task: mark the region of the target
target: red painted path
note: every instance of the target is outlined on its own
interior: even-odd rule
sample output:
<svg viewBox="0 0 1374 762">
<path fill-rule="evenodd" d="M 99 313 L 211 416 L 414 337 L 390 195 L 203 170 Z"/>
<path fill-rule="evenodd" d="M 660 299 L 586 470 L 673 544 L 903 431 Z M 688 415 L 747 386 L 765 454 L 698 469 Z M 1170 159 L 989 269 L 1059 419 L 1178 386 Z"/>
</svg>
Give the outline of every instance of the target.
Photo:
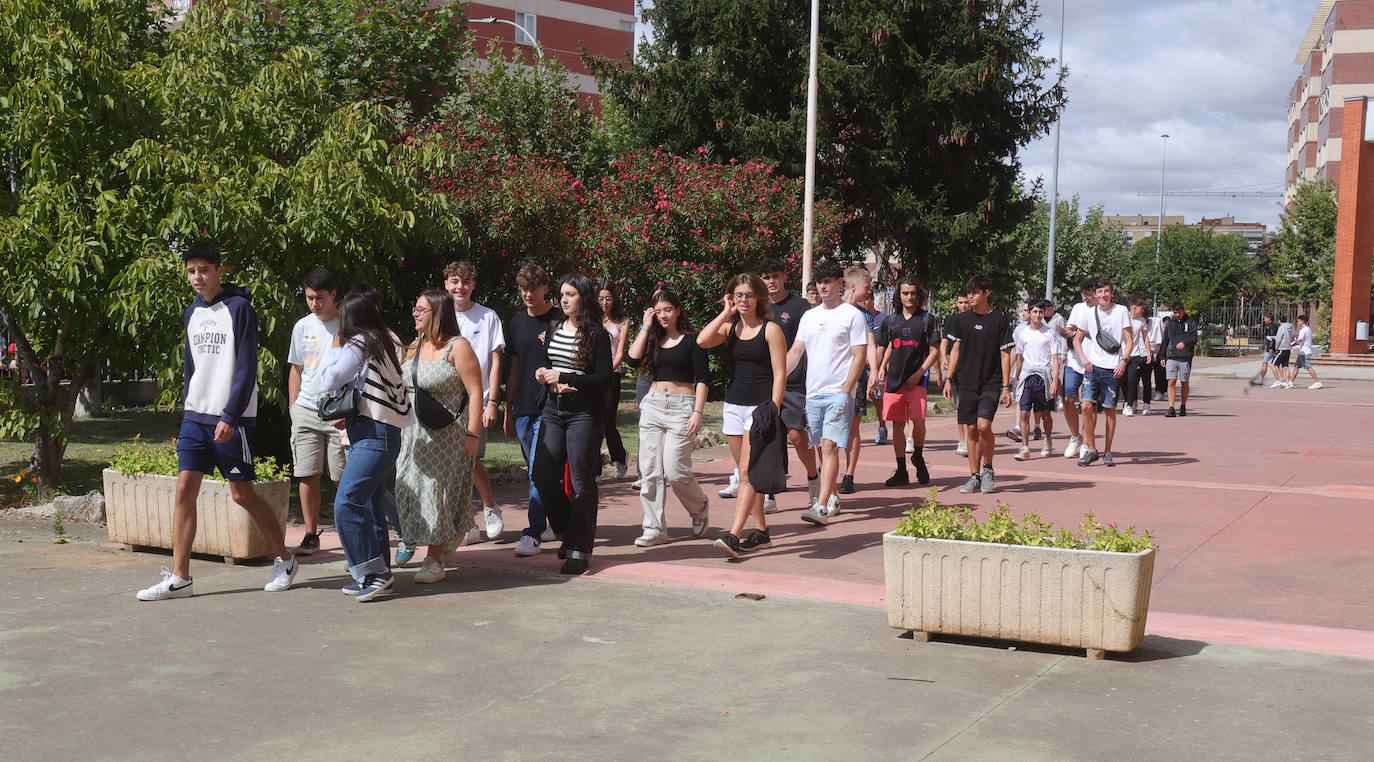
<svg viewBox="0 0 1374 762">
<path fill-rule="evenodd" d="M 1201 378 L 1187 418 L 1119 417 L 1115 468 L 1081 467 L 1059 455 L 1018 463 L 1011 458 L 1018 445 L 1000 436 L 995 461 L 999 487 L 996 496 L 1019 514 L 1034 511 L 1059 525 L 1076 525 L 1084 512 L 1093 511 L 1104 523 L 1133 524 L 1152 531 L 1160 543 L 1147 631 L 1168 637 L 1374 658 L 1374 386 L 1366 382 L 1333 382 L 1321 390 L 1252 388 L 1242 381 Z M 603 484 L 599 542 L 589 578 L 628 583 L 763 594 L 876 607 L 884 606 L 881 538 L 923 488 L 883 488 L 894 462 L 891 446 L 872 446 L 873 427 L 867 426 L 857 478 L 859 492 L 843 499 L 841 515 L 828 527 L 816 528 L 799 520 L 806 499 L 799 466 L 793 461 L 793 491 L 778 498 L 783 510 L 769 518 L 775 546 L 738 562 L 725 561 L 709 545 L 727 526 L 734 502 L 714 497 L 732 468 L 725 447 L 698 452 L 698 474 L 712 498 L 712 531 L 706 540 L 689 539 L 687 512 L 670 496 L 669 517 L 677 542 L 649 549 L 634 548 L 642 513 L 628 480 Z M 926 454 L 943 501 L 992 507 L 993 496 L 961 496 L 956 492 L 967 476 L 967 464 L 953 453 L 953 417 L 931 418 Z M 556 573 L 559 562 L 551 551 L 529 559 L 514 558 L 510 547 L 525 522 L 508 506 L 506 542 L 484 543 L 459 550 L 457 565 Z M 1011 426 L 1011 411 L 1001 411 L 995 425 L 999 432 Z M 1055 450 L 1062 452 L 1065 437 L 1058 435 Z"/>
</svg>

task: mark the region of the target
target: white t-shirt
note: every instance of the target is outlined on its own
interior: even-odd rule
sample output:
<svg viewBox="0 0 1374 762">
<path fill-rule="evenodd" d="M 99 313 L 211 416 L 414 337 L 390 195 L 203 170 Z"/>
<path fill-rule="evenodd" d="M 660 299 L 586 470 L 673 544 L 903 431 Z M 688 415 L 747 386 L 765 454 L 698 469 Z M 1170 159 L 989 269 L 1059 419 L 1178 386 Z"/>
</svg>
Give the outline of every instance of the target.
<svg viewBox="0 0 1374 762">
<path fill-rule="evenodd" d="M 807 310 L 801 318 L 796 339 L 804 344 L 807 363 L 806 392 L 808 396 L 841 393 L 853 362 L 852 347 L 868 345 L 868 324 L 863 313 L 852 305 L 843 302 L 833 308 L 826 308 L 823 304 Z"/>
<path fill-rule="evenodd" d="M 490 399 L 491 352 L 505 348 L 505 343 L 501 322 L 495 311 L 481 304 L 475 303 L 466 311 L 455 311 L 458 324 L 461 335 L 468 340 L 479 362 L 484 400 Z"/>
<path fill-rule="evenodd" d="M 1298 354 L 1303 355 L 1311 355 L 1313 350 L 1314 336 L 1312 331 L 1309 326 L 1304 325 L 1298 332 L 1295 344 Z"/>
<path fill-rule="evenodd" d="M 1062 339 L 1055 328 L 1045 323 L 1039 330 L 1033 330 L 1028 323 L 1017 328 L 1014 332 L 1015 352 L 1023 357 L 1019 378 L 1023 379 L 1036 373 L 1036 369 L 1051 370 L 1053 356 L 1061 353 Z"/>
<path fill-rule="evenodd" d="M 1113 369 L 1122 359 L 1120 349 L 1115 353 L 1108 353 L 1097 343 L 1096 338 L 1099 326 L 1102 332 L 1114 338 L 1124 346 L 1123 330 L 1129 328 L 1131 323 L 1128 307 L 1117 304 L 1112 304 L 1109 311 L 1104 312 L 1100 307 L 1088 310 L 1085 322 L 1078 326 L 1088 334 L 1082 339 L 1081 345 L 1088 360 L 1095 368 Z"/>
<path fill-rule="evenodd" d="M 319 366 L 324 356 L 331 347 L 339 325 L 338 318 L 325 322 L 312 313 L 298 320 L 293 328 L 288 353 L 288 364 L 301 366 L 301 383 L 297 403 L 316 410 L 327 391 L 319 376 Z"/>
<path fill-rule="evenodd" d="M 1143 358 L 1147 356 L 1147 342 L 1141 339 L 1146 335 L 1147 320 L 1144 317 L 1131 319 L 1131 324 L 1133 343 L 1131 353 L 1131 357 L 1139 357 Z"/>
<path fill-rule="evenodd" d="M 1079 328 L 1085 327 L 1087 321 L 1091 319 L 1091 308 L 1083 302 L 1079 302 L 1072 309 L 1067 324 Z M 1067 347 L 1067 358 L 1068 366 L 1080 374 L 1086 372 L 1079 359 L 1077 353 L 1073 348 L 1073 340 L 1071 335 L 1066 341 Z"/>
</svg>

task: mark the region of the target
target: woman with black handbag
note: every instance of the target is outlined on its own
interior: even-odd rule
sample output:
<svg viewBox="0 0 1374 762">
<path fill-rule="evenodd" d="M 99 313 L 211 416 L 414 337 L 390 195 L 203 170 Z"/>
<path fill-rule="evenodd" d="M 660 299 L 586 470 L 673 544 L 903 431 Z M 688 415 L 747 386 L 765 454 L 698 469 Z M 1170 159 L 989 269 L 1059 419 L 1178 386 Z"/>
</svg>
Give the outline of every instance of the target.
<svg viewBox="0 0 1374 762">
<path fill-rule="evenodd" d="M 459 334 L 452 297 L 442 289 L 427 289 L 417 299 L 412 312 L 418 337 L 408 349 L 402 366 L 408 392 L 420 425 L 404 429 L 397 466 L 396 493 L 400 533 L 411 542 L 428 545 L 427 556 L 413 580 L 418 583 L 435 583 L 445 578 L 445 561 L 473 525 L 470 501 L 481 426 L 482 386 L 479 362 L 469 342 Z"/>
<path fill-rule="evenodd" d="M 353 583 L 343 589 L 361 601 L 369 601 L 390 589 L 394 581 L 389 565 L 389 539 L 383 499 L 386 479 L 400 452 L 401 431 L 416 421 L 401 375 L 399 341 L 383 322 L 376 304 L 360 286 L 346 294 L 339 307 L 339 326 L 334 346 L 322 361 L 320 376 L 329 395 L 321 405 L 321 417 L 327 420 L 343 419 L 352 446 L 335 496 L 334 517 Z"/>
<path fill-rule="evenodd" d="M 612 380 L 610 339 L 602 324 L 602 314 L 593 282 L 583 273 L 566 274 L 559 283 L 559 299 L 565 320 L 547 333 L 544 348 L 545 356 L 535 372 L 536 382 L 545 385 L 545 398 L 533 465 L 534 479 L 553 531 L 564 539 L 558 556 L 566 560 L 560 571 L 565 574 L 581 574 L 587 571 L 595 539 L 599 495 L 596 476 L 599 471 L 606 387 Z M 566 464 L 570 470 L 571 497 L 563 491 L 562 478 Z"/>
</svg>

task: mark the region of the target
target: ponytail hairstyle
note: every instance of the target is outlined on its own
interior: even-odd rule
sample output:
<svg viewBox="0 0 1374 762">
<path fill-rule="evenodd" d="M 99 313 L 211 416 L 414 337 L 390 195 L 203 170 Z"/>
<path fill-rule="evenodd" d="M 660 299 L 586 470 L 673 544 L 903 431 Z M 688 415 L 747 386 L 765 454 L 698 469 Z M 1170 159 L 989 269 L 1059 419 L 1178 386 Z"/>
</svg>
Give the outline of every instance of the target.
<svg viewBox="0 0 1374 762">
<path fill-rule="evenodd" d="M 726 294 L 732 294 L 742 284 L 746 284 L 755 293 L 754 307 L 756 317 L 765 322 L 771 320 L 767 288 L 760 277 L 753 273 L 743 273 L 735 276 L 727 283 Z M 737 324 L 740 315 L 737 310 L 731 317 L 732 325 Z"/>
<path fill-rule="evenodd" d="M 357 338 L 363 349 L 364 360 L 386 358 L 399 370 L 400 363 L 397 357 L 392 333 L 382 319 L 375 297 L 376 291 L 369 284 L 360 284 L 344 296 L 339 306 L 339 341 L 342 346 Z"/>
<path fill-rule="evenodd" d="M 648 332 L 644 357 L 641 361 L 642 372 L 652 377 L 656 368 L 657 357 L 662 343 L 667 336 L 667 332 L 656 318 L 651 322 Z M 649 303 L 653 306 L 665 303 L 677 308 L 679 312 L 675 329 L 684 334 L 692 332 L 692 328 L 685 312 L 681 299 L 673 292 L 665 288 L 656 291 Z"/>
<path fill-rule="evenodd" d="M 602 325 L 603 316 L 597 299 L 598 291 L 593 281 L 584 273 L 568 273 L 561 278 L 558 285 L 560 303 L 561 305 L 561 289 L 566 285 L 573 287 L 579 293 L 579 305 L 573 318 L 577 331 L 577 348 L 573 360 L 574 364 L 580 367 L 590 367 L 593 339 L 598 331 L 604 332 Z"/>
<path fill-rule="evenodd" d="M 427 339 L 438 346 L 446 346 L 450 340 L 461 335 L 455 312 L 455 306 L 451 295 L 446 290 L 435 288 L 428 288 L 421 293 L 431 311 L 428 327 L 423 333 L 418 334 L 414 342 L 407 348 L 406 359 L 410 359 L 418 354 L 422 342 Z"/>
</svg>

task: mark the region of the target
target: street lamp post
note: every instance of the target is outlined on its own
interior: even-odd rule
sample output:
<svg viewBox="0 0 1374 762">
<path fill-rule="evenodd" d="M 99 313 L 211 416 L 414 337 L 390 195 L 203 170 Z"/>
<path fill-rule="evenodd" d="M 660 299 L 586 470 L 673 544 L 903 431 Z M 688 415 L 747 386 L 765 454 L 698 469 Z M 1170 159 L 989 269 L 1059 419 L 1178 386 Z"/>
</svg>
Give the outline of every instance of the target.
<svg viewBox="0 0 1374 762">
<path fill-rule="evenodd" d="M 816 135 L 818 78 L 819 0 L 811 0 L 811 23 L 809 53 L 806 142 L 804 193 L 802 279 L 800 286 L 803 293 L 811 278 L 813 259 L 813 210 L 815 183 Z"/>
<path fill-rule="evenodd" d="M 1049 217 L 1048 250 L 1047 255 L 1047 274 L 1045 288 L 1045 299 L 1053 302 L 1056 241 L 1059 162 L 1060 146 L 1060 134 L 1062 119 L 1062 106 L 1055 123 L 1054 154 L 1051 183 L 1051 203 Z M 1061 0 L 1061 24 L 1058 60 L 1061 77 L 1063 72 L 1065 20 L 1065 11 L 1067 0 Z"/>
<path fill-rule="evenodd" d="M 1165 203 L 1165 172 L 1167 156 L 1167 139 L 1171 136 L 1162 133 L 1161 179 L 1160 192 L 1160 207 L 1156 240 L 1156 247 L 1155 266 L 1152 309 L 1157 311 L 1159 306 L 1158 291 L 1159 268 L 1164 219 Z"/>
<path fill-rule="evenodd" d="M 469 19 L 470 23 L 494 24 L 501 23 L 514 27 L 529 38 L 536 52 L 537 57 L 542 60 L 544 57 L 544 52 L 542 46 L 533 34 L 515 21 L 493 17 L 484 17 L 486 18 Z"/>
</svg>

